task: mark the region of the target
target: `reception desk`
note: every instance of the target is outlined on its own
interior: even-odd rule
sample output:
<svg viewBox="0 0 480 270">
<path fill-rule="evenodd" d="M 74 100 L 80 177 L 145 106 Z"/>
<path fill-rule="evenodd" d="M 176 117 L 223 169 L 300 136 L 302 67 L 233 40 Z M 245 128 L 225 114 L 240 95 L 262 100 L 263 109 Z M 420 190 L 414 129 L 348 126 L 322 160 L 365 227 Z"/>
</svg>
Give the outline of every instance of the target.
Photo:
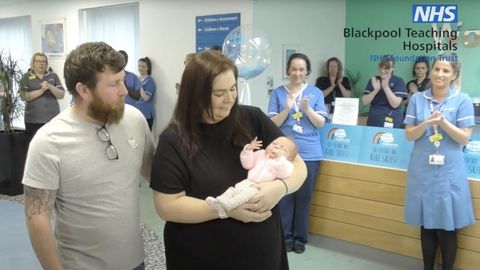
<svg viewBox="0 0 480 270">
<path fill-rule="evenodd" d="M 394 253 L 421 259 L 420 233 L 418 228 L 406 224 L 403 218 L 406 175 L 405 169 L 380 167 L 352 162 L 329 160 L 322 161 L 313 196 L 310 221 L 310 232 L 371 247 L 388 251 Z M 471 181 L 470 183 L 477 224 L 459 231 L 456 267 L 463 269 L 480 269 L 480 263 L 480 192 L 480 181 Z M 330 125 L 326 132 L 327 140 L 333 139 L 328 137 Z M 345 148 L 338 146 L 331 142 L 333 148 Z M 397 162 L 398 166 L 403 167 L 404 162 Z M 353 147 L 359 142 L 351 142 Z"/>
</svg>

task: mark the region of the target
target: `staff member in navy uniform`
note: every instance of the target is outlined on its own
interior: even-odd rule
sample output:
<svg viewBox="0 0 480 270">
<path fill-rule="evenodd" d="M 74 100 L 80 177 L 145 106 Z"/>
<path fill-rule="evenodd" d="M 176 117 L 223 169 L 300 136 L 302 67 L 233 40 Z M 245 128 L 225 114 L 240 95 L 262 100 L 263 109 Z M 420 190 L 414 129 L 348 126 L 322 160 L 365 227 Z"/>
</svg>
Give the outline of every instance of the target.
<svg viewBox="0 0 480 270">
<path fill-rule="evenodd" d="M 38 52 L 32 56 L 31 63 L 31 69 L 26 73 L 23 76 L 20 83 L 21 99 L 26 102 L 25 111 L 25 128 L 32 136 L 46 123 L 60 113 L 60 108 L 58 100 L 63 98 L 65 94 L 65 90 L 57 74 L 48 69 L 48 58 L 44 53 Z"/>
<path fill-rule="evenodd" d="M 393 76 L 394 62 L 393 56 L 389 55 L 385 55 L 379 63 L 378 68 L 379 72 L 379 76 L 373 76 L 368 82 L 362 97 L 362 102 L 366 105 L 371 104 L 368 116 L 367 126 L 372 126 L 394 128 L 401 128 L 403 125 L 403 114 L 401 108 L 402 101 L 407 97 L 407 91 L 405 83 L 403 79 L 394 75 Z"/>
</svg>

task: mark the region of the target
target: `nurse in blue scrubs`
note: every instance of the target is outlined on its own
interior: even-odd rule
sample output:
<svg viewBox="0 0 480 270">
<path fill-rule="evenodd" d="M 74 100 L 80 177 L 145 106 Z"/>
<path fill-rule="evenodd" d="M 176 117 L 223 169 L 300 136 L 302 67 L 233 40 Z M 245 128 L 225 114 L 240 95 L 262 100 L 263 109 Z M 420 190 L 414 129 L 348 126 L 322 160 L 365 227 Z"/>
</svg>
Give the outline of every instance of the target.
<svg viewBox="0 0 480 270">
<path fill-rule="evenodd" d="M 457 230 L 475 223 L 469 186 L 467 178 L 462 147 L 468 142 L 474 126 L 474 108 L 469 96 L 455 87 L 455 83 L 458 79 L 460 74 L 460 63 L 455 55 L 444 55 L 438 57 L 433 64 L 431 72 L 431 80 L 432 88 L 415 94 L 410 99 L 405 119 L 405 131 L 407 139 L 415 141 L 409 164 L 406 192 L 405 219 L 408 224 L 421 227 L 421 241 L 424 264 L 424 269 L 434 269 L 435 256 L 438 243 L 441 248 L 443 269 L 452 269 L 455 261 L 457 246 Z"/>
<path fill-rule="evenodd" d="M 287 252 L 303 253 L 308 239 L 308 226 L 311 201 L 315 183 L 323 156 L 320 135 L 320 129 L 324 124 L 328 116 L 325 109 L 323 92 L 313 85 L 306 83 L 306 78 L 311 72 L 311 64 L 309 59 L 304 53 L 293 53 L 287 62 L 286 73 L 289 77 L 289 83 L 278 87 L 274 89 L 269 100 L 268 115 L 276 125 L 280 127 L 284 135 L 293 139 L 298 147 L 300 157 L 304 160 L 307 168 L 307 178 L 299 190 L 283 197 L 279 204 L 281 213 L 285 244 Z"/>
<path fill-rule="evenodd" d="M 378 67 L 379 75 L 373 77 L 369 80 L 362 97 L 362 102 L 366 105 L 370 104 L 370 108 L 367 121 L 367 126 L 385 127 L 392 128 L 402 128 L 404 119 L 401 107 L 402 101 L 407 98 L 407 91 L 405 83 L 403 79 L 397 76 L 393 75 L 394 63 L 394 58 L 390 55 L 385 55 L 379 63 Z"/>
</svg>

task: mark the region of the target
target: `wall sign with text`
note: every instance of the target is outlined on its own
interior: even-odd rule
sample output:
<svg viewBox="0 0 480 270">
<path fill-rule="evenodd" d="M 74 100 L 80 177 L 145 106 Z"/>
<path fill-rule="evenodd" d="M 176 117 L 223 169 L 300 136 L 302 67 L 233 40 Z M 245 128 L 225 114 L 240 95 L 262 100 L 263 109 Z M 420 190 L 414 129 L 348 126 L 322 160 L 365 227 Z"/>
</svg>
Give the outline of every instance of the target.
<svg viewBox="0 0 480 270">
<path fill-rule="evenodd" d="M 196 21 L 196 53 L 210 48 L 211 46 L 216 45 L 222 46 L 227 35 L 234 29 L 239 26 L 241 22 L 240 17 L 241 17 L 240 13 L 232 13 L 228 14 L 218 14 L 203 16 L 196 16 L 195 23 Z"/>
</svg>

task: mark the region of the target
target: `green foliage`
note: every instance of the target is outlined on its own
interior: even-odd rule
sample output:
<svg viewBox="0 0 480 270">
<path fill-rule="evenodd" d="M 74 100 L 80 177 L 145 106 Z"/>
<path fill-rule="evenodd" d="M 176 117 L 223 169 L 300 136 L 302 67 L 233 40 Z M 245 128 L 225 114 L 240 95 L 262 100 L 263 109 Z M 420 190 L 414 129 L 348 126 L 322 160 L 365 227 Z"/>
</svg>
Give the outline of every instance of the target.
<svg viewBox="0 0 480 270">
<path fill-rule="evenodd" d="M 357 84 L 360 80 L 361 76 L 359 71 L 357 71 L 355 75 L 351 70 L 347 69 L 345 71 L 345 77 L 347 77 L 350 83 L 352 93 L 352 97 L 359 98 L 360 100 L 359 109 L 359 113 L 362 114 L 368 112 L 368 106 L 363 105 L 361 98 L 363 94 L 364 90 L 360 87 L 357 86 Z"/>
<path fill-rule="evenodd" d="M 2 50 L 0 53 L 0 102 L 1 100 L 0 108 L 1 116 L 2 114 L 4 133 L 14 133 L 13 121 L 21 116 L 24 112 L 24 104 L 20 97 L 19 87 L 20 81 L 22 77 L 22 73 L 18 65 L 18 61 L 13 59 L 11 55 L 6 53 Z"/>
<path fill-rule="evenodd" d="M 356 74 L 354 74 L 348 69 L 345 70 L 345 75 L 348 79 L 350 83 L 352 93 L 352 97 L 361 97 L 363 91 L 359 90 L 357 86 L 357 84 L 360 79 L 360 73 L 358 70 Z"/>
</svg>

